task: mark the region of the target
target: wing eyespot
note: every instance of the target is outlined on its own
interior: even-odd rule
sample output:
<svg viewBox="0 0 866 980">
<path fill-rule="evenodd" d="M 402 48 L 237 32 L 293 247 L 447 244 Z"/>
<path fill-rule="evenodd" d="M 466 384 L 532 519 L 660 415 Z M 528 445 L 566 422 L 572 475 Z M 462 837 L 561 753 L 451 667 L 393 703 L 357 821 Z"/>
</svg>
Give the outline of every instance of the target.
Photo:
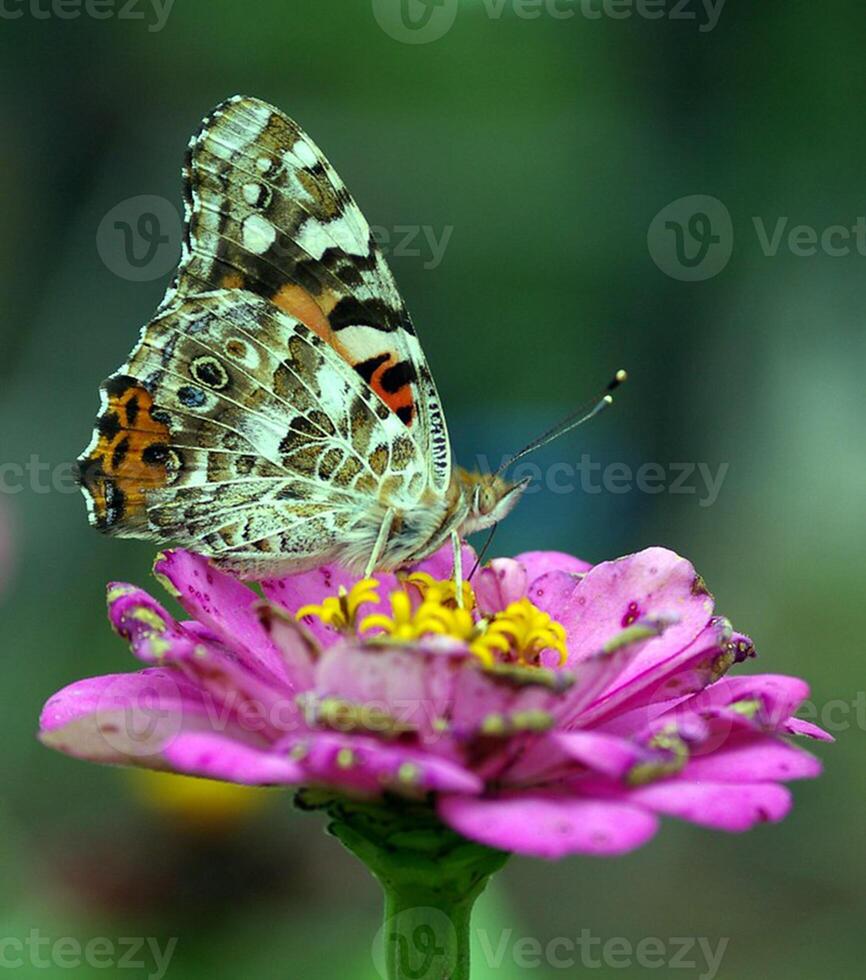
<svg viewBox="0 0 866 980">
<path fill-rule="evenodd" d="M 217 391 L 222 391 L 228 387 L 231 379 L 228 372 L 217 358 L 207 355 L 203 355 L 193 360 L 190 365 L 190 372 L 194 380 L 208 388 Z"/>
</svg>

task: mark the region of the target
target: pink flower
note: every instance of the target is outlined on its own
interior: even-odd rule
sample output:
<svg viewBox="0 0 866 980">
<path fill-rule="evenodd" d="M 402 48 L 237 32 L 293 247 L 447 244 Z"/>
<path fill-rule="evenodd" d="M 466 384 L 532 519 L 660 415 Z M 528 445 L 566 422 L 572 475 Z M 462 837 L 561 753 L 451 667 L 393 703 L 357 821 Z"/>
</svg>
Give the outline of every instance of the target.
<svg viewBox="0 0 866 980">
<path fill-rule="evenodd" d="M 128 584 L 109 586 L 109 620 L 146 667 L 136 672 L 80 680 L 51 697 L 42 713 L 41 739 L 76 758 L 157 768 L 246 784 L 315 786 L 360 799 L 406 798 L 430 804 L 442 822 L 466 837 L 497 849 L 553 858 L 576 852 L 618 854 L 640 846 L 655 834 L 661 814 L 735 832 L 784 817 L 792 802 L 784 781 L 819 775 L 819 760 L 789 743 L 788 734 L 830 740 L 822 730 L 793 716 L 809 689 L 800 679 L 776 675 L 724 676 L 730 667 L 753 655 L 752 642 L 714 614 L 712 598 L 688 561 L 665 549 L 655 548 L 592 567 L 563 553 L 534 552 L 491 562 L 465 591 L 465 608 L 456 608 L 447 549 L 398 578 L 390 573 L 360 584 L 335 565 L 261 585 L 266 599 L 195 554 L 178 549 L 159 556 L 154 571 L 192 618 L 180 623 L 145 592 Z M 467 547 L 463 567 L 472 568 L 473 556 Z"/>
</svg>

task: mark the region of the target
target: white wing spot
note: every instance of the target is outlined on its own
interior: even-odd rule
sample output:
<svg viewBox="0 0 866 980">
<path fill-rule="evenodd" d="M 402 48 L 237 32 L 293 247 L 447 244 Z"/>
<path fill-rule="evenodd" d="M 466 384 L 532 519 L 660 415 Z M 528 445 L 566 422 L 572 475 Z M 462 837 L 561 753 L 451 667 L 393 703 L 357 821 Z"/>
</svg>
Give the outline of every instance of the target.
<svg viewBox="0 0 866 980">
<path fill-rule="evenodd" d="M 263 174 L 268 172 L 272 165 L 272 160 L 267 157 L 259 157 L 256 161 L 256 169 Z"/>
<path fill-rule="evenodd" d="M 254 254 L 262 254 L 268 250 L 274 242 L 276 237 L 276 228 L 260 214 L 251 214 L 244 221 L 242 227 L 243 244 Z"/>
<path fill-rule="evenodd" d="M 261 185 L 257 183 L 251 182 L 243 185 L 242 191 L 243 197 L 246 203 L 253 206 L 258 202 L 261 191 Z"/>
<path fill-rule="evenodd" d="M 365 256 L 369 253 L 368 242 L 359 238 L 355 229 L 349 221 L 346 214 L 334 218 L 331 222 L 323 223 L 314 217 L 308 218 L 298 230 L 295 242 L 315 260 L 320 260 L 327 249 L 336 246 L 350 255 Z"/>
<path fill-rule="evenodd" d="M 318 159 L 315 153 L 309 145 L 304 140 L 300 140 L 294 144 L 292 150 L 293 154 L 307 167 L 313 167 L 318 163 Z"/>
</svg>

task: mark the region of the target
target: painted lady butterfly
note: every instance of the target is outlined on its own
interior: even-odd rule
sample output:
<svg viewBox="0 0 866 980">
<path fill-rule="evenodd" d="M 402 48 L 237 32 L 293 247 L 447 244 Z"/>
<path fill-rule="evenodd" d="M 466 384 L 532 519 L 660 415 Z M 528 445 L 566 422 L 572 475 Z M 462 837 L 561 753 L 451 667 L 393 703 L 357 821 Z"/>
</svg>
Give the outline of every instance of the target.
<svg viewBox="0 0 866 980">
<path fill-rule="evenodd" d="M 102 406 L 91 443 L 78 463 L 92 525 L 110 534 L 181 543 L 246 578 L 260 579 L 310 568 L 335 559 L 356 572 L 393 569 L 431 554 L 451 537 L 459 558 L 459 536 L 493 525 L 512 509 L 526 484 L 453 467 L 448 434 L 438 394 L 406 308 L 364 217 L 325 157 L 299 126 L 278 110 L 254 98 L 234 96 L 208 115 L 191 141 L 183 173 L 186 204 L 185 238 L 178 274 L 127 362 L 102 385 Z"/>
</svg>

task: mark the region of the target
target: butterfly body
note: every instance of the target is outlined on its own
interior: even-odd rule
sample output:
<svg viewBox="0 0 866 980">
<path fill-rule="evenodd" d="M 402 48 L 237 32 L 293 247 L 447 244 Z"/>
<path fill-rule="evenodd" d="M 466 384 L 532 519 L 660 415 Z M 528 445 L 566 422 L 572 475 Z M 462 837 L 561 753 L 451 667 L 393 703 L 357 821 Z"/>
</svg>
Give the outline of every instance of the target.
<svg viewBox="0 0 866 980">
<path fill-rule="evenodd" d="M 154 319 L 146 325 L 127 362 L 102 385 L 102 406 L 91 442 L 78 464 L 91 522 L 104 533 L 183 544 L 250 579 L 289 573 L 337 559 L 352 570 L 393 569 L 433 553 L 447 540 L 494 523 L 515 504 L 523 485 L 453 467 L 448 433 L 438 394 L 408 313 L 364 217 L 324 156 L 300 128 L 278 110 L 254 98 L 234 97 L 212 111 L 191 141 L 184 171 L 186 227 L 179 270 Z"/>
</svg>

